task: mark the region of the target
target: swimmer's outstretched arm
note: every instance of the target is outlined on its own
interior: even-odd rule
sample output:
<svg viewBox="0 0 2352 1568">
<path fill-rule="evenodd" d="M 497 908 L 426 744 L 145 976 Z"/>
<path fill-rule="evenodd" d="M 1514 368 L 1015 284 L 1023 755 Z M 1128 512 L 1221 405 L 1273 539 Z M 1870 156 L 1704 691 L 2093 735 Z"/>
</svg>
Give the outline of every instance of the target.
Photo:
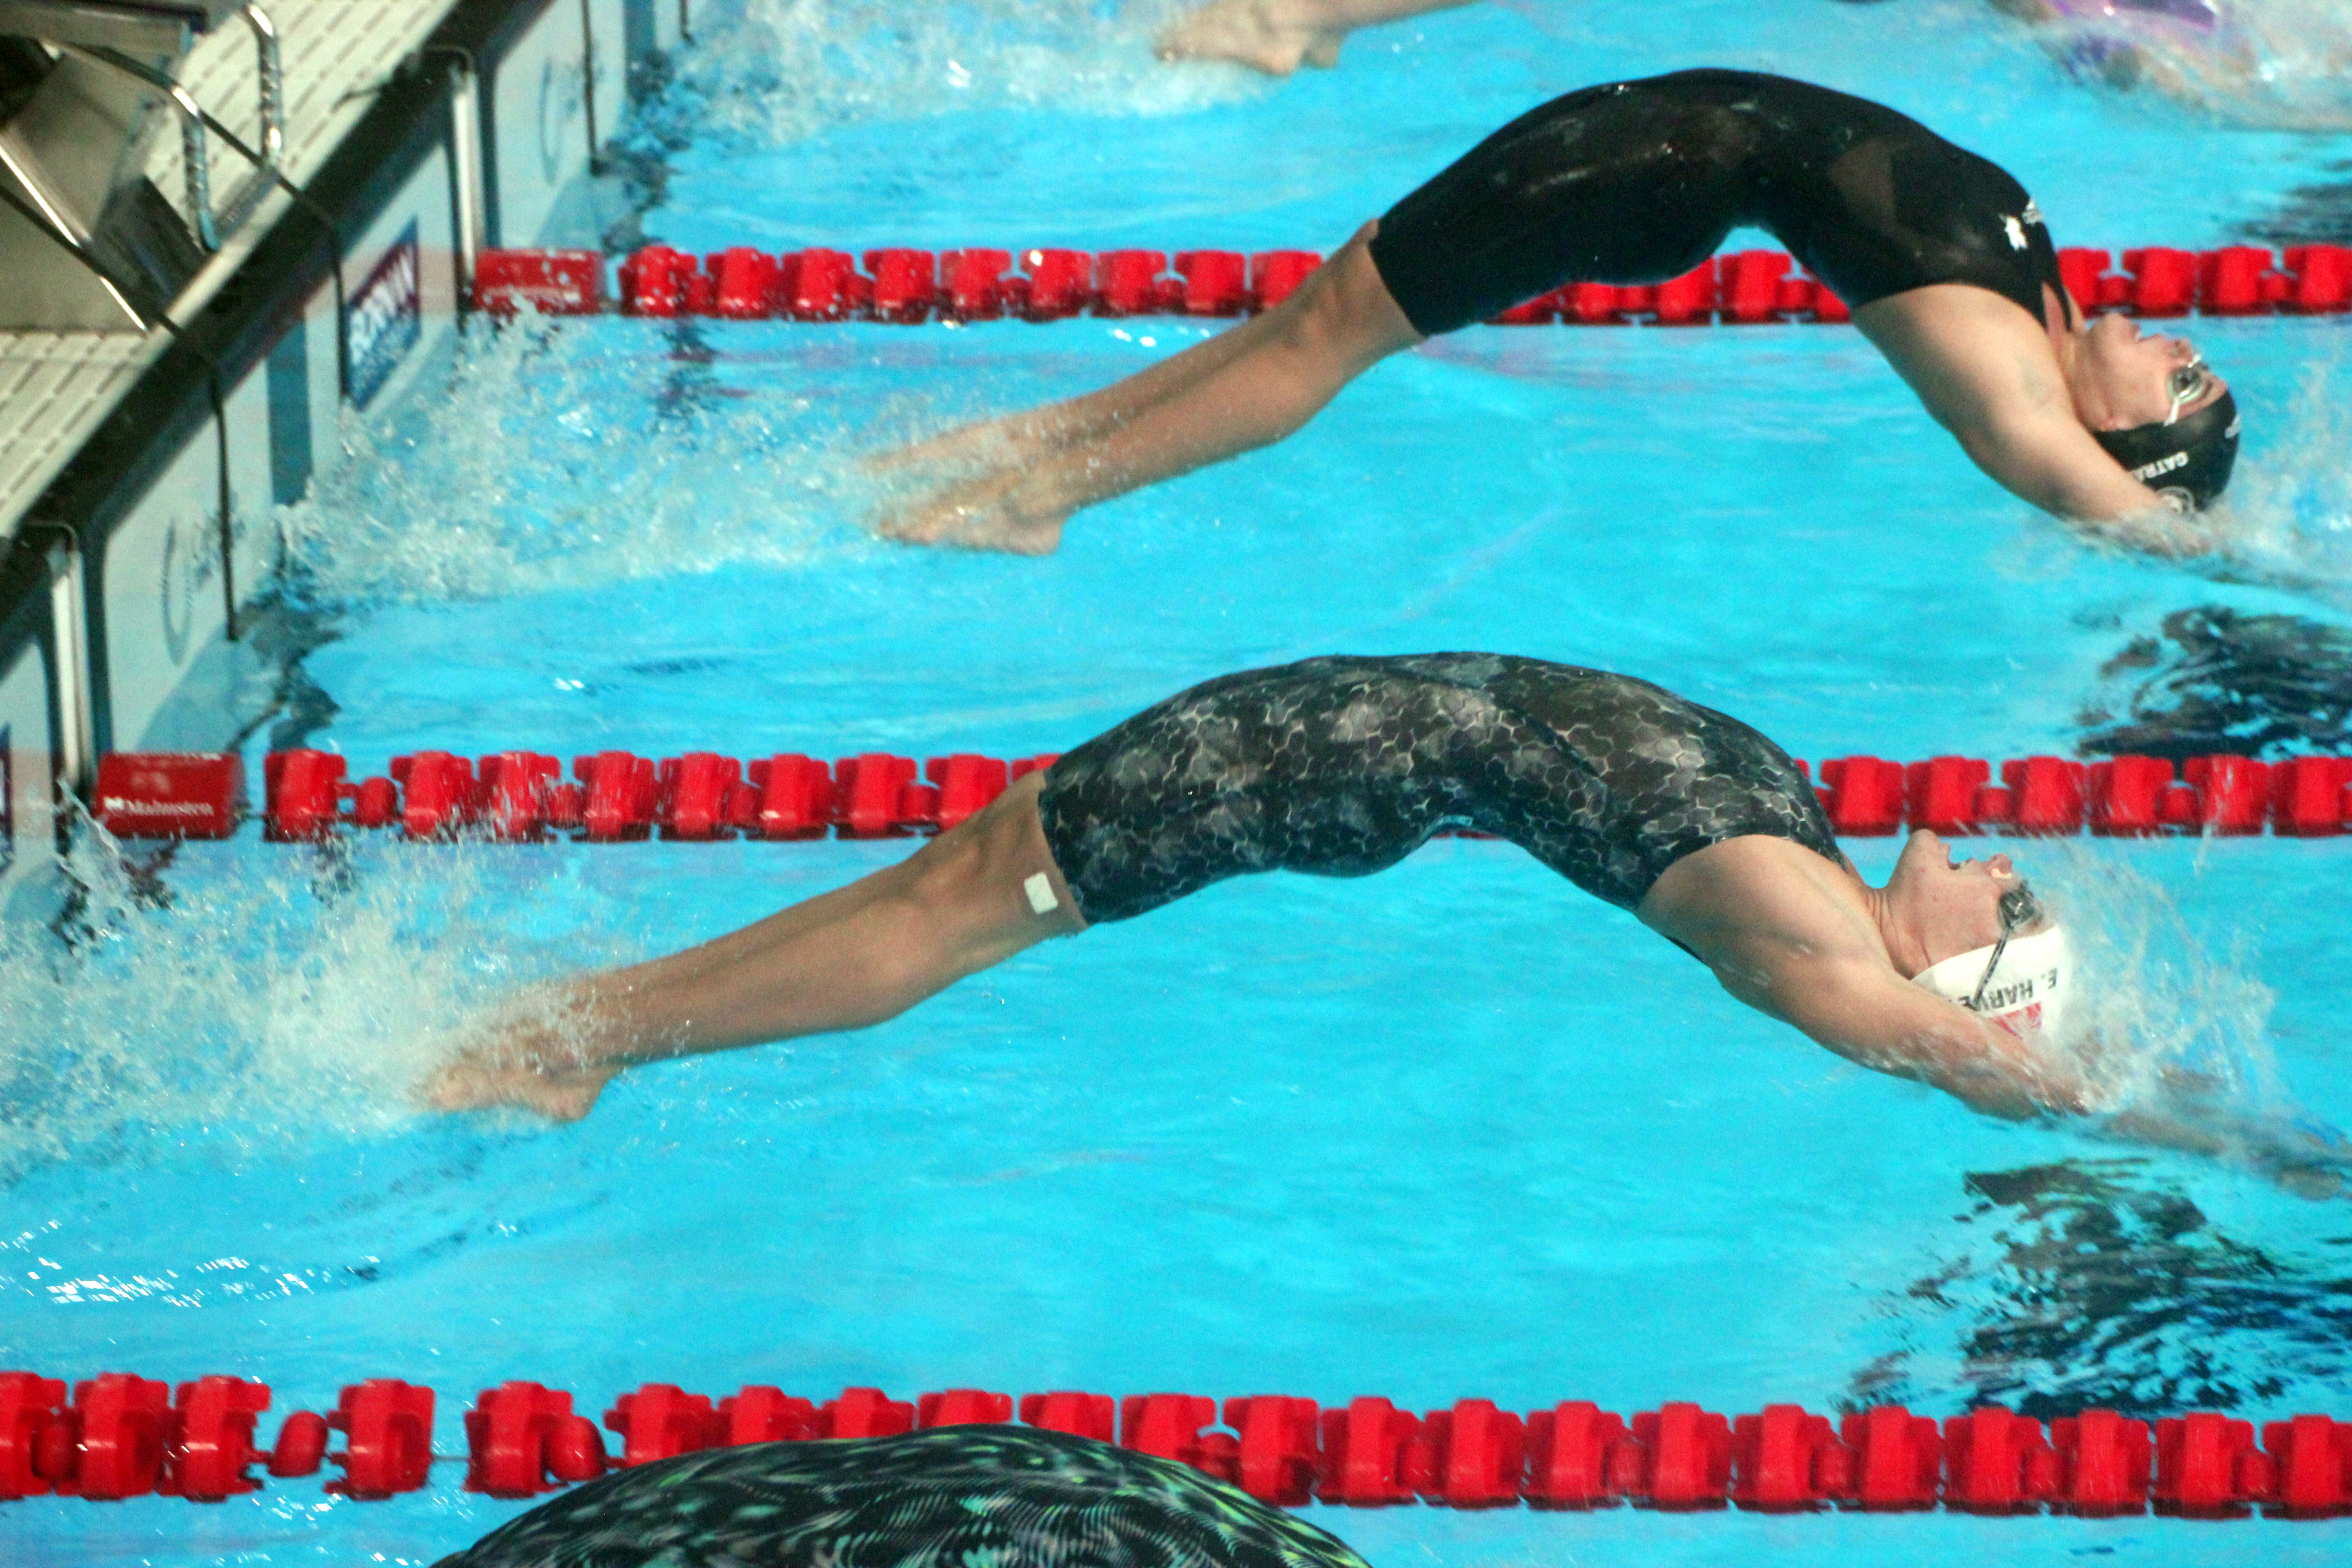
<svg viewBox="0 0 2352 1568">
<path fill-rule="evenodd" d="M 1855 325 L 1884 355 L 1981 470 L 2020 498 L 2066 521 L 2085 535 L 2163 556 L 2210 553 L 2220 542 L 2197 517 L 2174 511 L 2153 489 L 2135 479 L 2084 429 L 2046 334 L 2011 303 L 1985 289 L 1940 283 L 1918 288 L 1865 304 L 1854 313 Z"/>
<path fill-rule="evenodd" d="M 1887 946 L 1853 870 L 1784 839 L 1753 836 L 1727 841 L 1678 860 L 1661 876 L 1639 908 L 1638 918 L 1698 956 L 1730 994 L 1864 1067 L 1926 1082 L 1989 1114 L 2013 1120 L 2078 1111 L 2086 1105 L 2086 1089 L 2074 1068 L 1908 981 L 1893 967 Z"/>
<path fill-rule="evenodd" d="M 1217 0 L 1177 20 L 1161 35 L 1157 50 L 1163 59 L 1219 59 L 1234 61 L 1276 76 L 1290 76 L 1302 63 L 1328 68 L 1335 65 L 1347 33 L 1356 28 L 1467 5 L 1472 0 Z"/>
<path fill-rule="evenodd" d="M 961 430 L 880 458 L 878 467 L 979 468 L 878 522 L 879 532 L 910 542 L 1046 553 L 1056 548 L 1071 511 L 1277 441 L 1303 426 L 1350 380 L 1386 356 L 1422 341 L 1381 281 L 1368 247 L 1375 226 L 1368 225 L 1279 306 L 1101 391 L 1027 414 Z"/>
<path fill-rule="evenodd" d="M 512 1104 L 563 1121 L 585 1115 L 607 1081 L 629 1066 L 667 1058 L 870 1026 L 894 1016 L 966 975 L 983 970 L 1050 936 L 1074 933 L 1084 926 L 1044 840 L 1036 806 L 1042 774 L 1018 781 L 989 808 L 891 867 L 684 952 L 578 980 L 473 1043 L 423 1086 L 426 1102 L 445 1110 Z"/>
<path fill-rule="evenodd" d="M 1866 1068 L 1926 1082 L 1954 1096 L 1981 1113 L 2011 1120 L 2083 1112 L 2088 1107 L 2087 1089 L 2073 1067 L 1968 1011 L 1905 980 L 1880 961 L 1843 963 L 1792 954 L 1790 960 L 1740 984 L 1717 971 L 1727 990 L 1794 1026 L 1818 1043 Z"/>
</svg>

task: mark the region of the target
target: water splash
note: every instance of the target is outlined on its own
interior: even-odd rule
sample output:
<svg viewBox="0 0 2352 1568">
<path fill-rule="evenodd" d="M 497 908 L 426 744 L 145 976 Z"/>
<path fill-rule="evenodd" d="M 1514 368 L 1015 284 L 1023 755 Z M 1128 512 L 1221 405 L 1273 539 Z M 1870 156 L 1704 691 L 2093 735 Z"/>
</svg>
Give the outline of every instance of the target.
<svg viewBox="0 0 2352 1568">
<path fill-rule="evenodd" d="M 2352 67 L 2352 31 L 2339 0 L 2221 0 L 2219 26 L 2210 28 L 2141 9 L 2040 24 L 2032 29 L 2037 40 L 2074 76 L 2129 93 L 2150 109 L 2172 112 L 2185 108 L 2223 124 L 2266 130 L 2317 132 L 2352 129 L 2352 93 L 2346 82 Z"/>
<path fill-rule="evenodd" d="M 2352 129 L 2352 20 L 2339 0 L 2242 0 L 2227 8 L 2223 49 L 2201 62 L 2192 62 L 2191 88 L 2216 117 L 2233 123 L 2291 131 L 2341 131 Z"/>
<path fill-rule="evenodd" d="M 0 1014 L 11 1024 L 0 1047 L 0 1182 L 56 1161 L 142 1161 L 199 1144 L 232 1158 L 321 1134 L 376 1136 L 417 1115 L 413 1089 L 469 1023 L 498 1016 L 517 984 L 604 957 L 610 942 L 591 932 L 519 931 L 514 911 L 542 907 L 544 884 L 575 873 L 561 860 L 467 846 L 339 846 L 319 852 L 276 848 L 251 858 L 237 845 L 205 847 L 204 866 L 181 875 L 170 851 L 132 858 L 104 831 L 83 820 L 64 865 L 78 895 L 55 930 L 20 922 L 0 925 Z"/>
<path fill-rule="evenodd" d="M 2305 1198 L 2341 1197 L 2352 1171 L 2352 1139 L 2306 1113 L 2284 1089 L 2268 1032 L 2276 994 L 2253 977 L 2252 931 L 2200 931 L 2185 918 L 2162 886 L 2125 861 L 2077 844 L 2036 851 L 2032 879 L 2069 932 L 2077 971 L 2066 1033 L 2102 1137 L 2215 1159 L 2256 1173 Z"/>
<path fill-rule="evenodd" d="M 866 544 L 863 533 L 845 523 L 862 488 L 832 407 L 813 395 L 740 396 L 721 384 L 692 325 L 597 323 L 592 331 L 527 320 L 462 344 L 446 393 L 373 419 L 346 409 L 341 434 L 346 459 L 281 515 L 295 598 L 320 606 L 513 595 L 555 588 L 703 572 L 729 563 L 802 564 Z M 786 351 L 788 359 L 840 352 L 814 340 Z"/>
<path fill-rule="evenodd" d="M 2098 1044 L 2087 1058 L 2101 1100 L 2117 1104 L 2147 1090 L 2166 1069 L 2189 1070 L 2211 1078 L 2237 1094 L 2258 1096 L 2274 1093 L 2275 1068 L 2265 1033 L 2275 995 L 2248 974 L 2251 938 L 2241 931 L 2212 941 L 2193 929 L 2164 888 L 2126 860 L 2074 843 L 2035 848 L 2032 880 L 2068 930 L 2080 978 L 2072 1014 Z"/>
<path fill-rule="evenodd" d="M 673 145 L 699 134 L 752 145 L 782 146 L 849 123 L 923 117 L 976 107 L 1051 108 L 1060 112 L 1110 116 L 1147 116 L 1187 111 L 1261 94 L 1271 87 L 1239 68 L 1214 65 L 1171 68 L 1154 58 L 1152 42 L 1169 19 L 1191 6 L 1183 0 L 1133 0 L 1115 6 L 1092 0 L 953 0 L 913 5 L 899 0 L 737 0 L 715 19 L 698 21 L 697 42 L 679 58 L 667 92 L 641 119 L 641 133 Z"/>
<path fill-rule="evenodd" d="M 2347 375 L 2341 344 L 2306 364 L 2278 437 L 2267 442 L 2258 462 L 2242 464 L 2221 514 L 2229 542 L 2221 577 L 2294 587 L 2340 608 L 2352 608 L 2352 374 Z"/>
</svg>

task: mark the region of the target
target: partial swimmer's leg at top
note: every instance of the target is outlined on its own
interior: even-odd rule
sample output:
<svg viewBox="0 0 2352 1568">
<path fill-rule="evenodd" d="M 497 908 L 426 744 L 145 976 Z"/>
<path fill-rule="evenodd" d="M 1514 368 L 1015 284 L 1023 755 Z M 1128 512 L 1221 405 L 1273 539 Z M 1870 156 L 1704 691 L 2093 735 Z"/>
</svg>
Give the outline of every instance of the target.
<svg viewBox="0 0 2352 1568">
<path fill-rule="evenodd" d="M 1473 0 L 1216 0 L 1175 21 L 1161 36 L 1157 49 L 1163 59 L 1213 59 L 1235 62 L 1277 77 L 1291 75 L 1303 64 L 1327 68 L 1336 66 L 1346 35 L 1356 28 L 1467 5 Z"/>
<path fill-rule="evenodd" d="M 1052 936 L 1075 933 L 1085 924 L 1044 840 L 1036 803 L 1044 774 L 1020 779 L 984 811 L 924 846 L 907 860 L 727 935 L 670 956 L 581 979 L 553 995 L 539 995 L 427 1082 L 424 1098 L 444 1110 L 512 1104 L 564 1121 L 584 1116 L 612 1077 L 633 1064 L 818 1033 L 861 1028 L 888 1019 L 957 981 Z"/>
<path fill-rule="evenodd" d="M 1368 245 L 1376 226 L 1368 226 L 1280 304 L 1113 386 L 1033 412 L 959 431 L 882 458 L 883 468 L 981 464 L 981 472 L 957 480 L 878 521 L 879 532 L 905 541 L 1046 554 L 1057 547 L 1066 518 L 1079 508 L 1269 445 L 1301 427 L 1353 378 L 1389 355 L 1422 341 L 1381 279 Z"/>
<path fill-rule="evenodd" d="M 1568 95 L 1514 121 L 1357 235 L 1278 307 L 1101 392 L 946 436 L 880 459 L 880 466 L 969 464 L 977 468 L 877 521 L 879 532 L 911 542 L 1050 552 L 1072 510 L 1268 445 L 1296 431 L 1357 375 L 1393 353 L 1489 316 L 1570 276 L 1673 277 L 1710 255 L 1732 223 L 1723 157 L 1704 158 L 1697 173 L 1686 168 L 1688 145 L 1722 128 L 1702 105 L 1697 121 L 1669 95 L 1602 87 Z"/>
</svg>

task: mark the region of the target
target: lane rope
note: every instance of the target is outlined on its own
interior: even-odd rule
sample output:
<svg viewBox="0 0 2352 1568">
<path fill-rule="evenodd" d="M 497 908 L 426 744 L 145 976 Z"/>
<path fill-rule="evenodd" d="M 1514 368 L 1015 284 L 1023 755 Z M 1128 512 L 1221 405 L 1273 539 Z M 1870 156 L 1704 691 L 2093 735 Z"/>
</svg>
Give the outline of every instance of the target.
<svg viewBox="0 0 2352 1568">
<path fill-rule="evenodd" d="M 1011 318 L 1043 323 L 1079 315 L 1234 317 L 1266 310 L 1285 300 L 1323 259 L 1313 250 L 1185 250 L 1171 253 L 1149 250 L 873 248 L 861 256 L 822 247 L 776 254 L 740 246 L 700 258 L 654 244 L 621 259 L 616 298 L 607 297 L 605 258 L 591 250 L 496 249 L 478 256 L 470 296 L 477 310 L 509 316 L 526 305 L 546 315 L 597 314 L 610 306 L 631 317 L 969 323 Z M 2240 245 L 2202 251 L 2148 246 L 2122 251 L 2120 271 L 2110 250 L 2072 247 L 2058 252 L 2063 279 L 2084 313 L 2120 310 L 2144 317 L 2334 314 L 2352 310 L 2352 247 L 2322 244 L 2271 248 Z M 1844 302 L 1778 250 L 1750 249 L 1712 258 L 1685 276 L 1651 285 L 1570 284 L 1505 311 L 1494 324 L 1686 325 L 1850 321 Z"/>
<path fill-rule="evenodd" d="M 342 753 L 298 749 L 267 755 L 261 814 L 267 839 L 299 843 L 350 830 L 393 830 L 412 840 L 540 841 L 561 834 L 591 842 L 898 838 L 949 830 L 989 804 L 1015 779 L 1052 764 L 1058 752 L 1009 760 L 969 752 L 917 759 L 879 752 L 827 761 L 806 753 L 778 753 L 749 760 L 702 751 L 657 759 L 616 750 L 572 758 L 569 780 L 557 756 L 514 750 L 476 759 L 435 750 L 393 758 L 387 774 L 352 780 Z M 2352 756 L 2300 756 L 2272 763 L 2226 753 L 2172 760 L 2132 754 L 2088 763 L 2046 754 L 2001 762 L 1951 754 L 1907 763 L 1860 754 L 1821 762 L 1815 791 L 1834 830 L 1843 837 L 1882 837 L 1921 827 L 1947 836 L 2148 837 L 2168 835 L 2340 837 L 2352 827 Z M 99 766 L 95 817 L 118 838 L 228 838 L 248 816 L 246 769 L 236 753 L 108 753 Z"/>
<path fill-rule="evenodd" d="M 1990 1405 L 1938 1423 L 1888 1405 L 1831 1418 L 1786 1404 L 1732 1417 L 1681 1401 L 1624 1417 L 1580 1400 L 1518 1415 L 1476 1397 L 1418 1415 L 1375 1396 L 1329 1407 L 1283 1394 L 1225 1399 L 1165 1392 L 1123 1398 L 1070 1391 L 1023 1395 L 956 1388 L 897 1402 L 877 1388 L 850 1388 L 823 1405 L 760 1384 L 718 1399 L 651 1382 L 616 1398 L 602 1423 L 622 1440 L 616 1455 L 567 1391 L 518 1379 L 480 1392 L 464 1415 L 466 1490 L 524 1500 L 621 1468 L 706 1448 L 770 1441 L 882 1436 L 960 1424 L 1022 1422 L 1190 1465 L 1268 1503 L 1591 1510 L 1624 1503 L 1677 1512 L 1726 1508 L 1765 1512 L 1944 1510 L 1974 1514 L 2174 1515 L 2204 1519 L 2323 1519 L 2352 1513 L 2352 1425 L 2311 1414 L 2263 1425 L 2209 1411 L 2145 1421 L 2100 1408 L 2043 1423 Z M 0 1500 L 55 1493 L 101 1501 L 157 1493 L 211 1502 L 263 1488 L 252 1466 L 285 1479 L 341 1468 L 329 1492 L 379 1502 L 425 1487 L 433 1463 L 461 1458 L 434 1452 L 435 1391 L 382 1377 L 342 1387 L 333 1412 L 292 1411 L 268 1449 L 256 1447 L 257 1423 L 272 1401 L 268 1384 L 215 1374 L 178 1385 L 111 1372 L 73 1385 L 26 1372 L 0 1372 Z"/>
</svg>

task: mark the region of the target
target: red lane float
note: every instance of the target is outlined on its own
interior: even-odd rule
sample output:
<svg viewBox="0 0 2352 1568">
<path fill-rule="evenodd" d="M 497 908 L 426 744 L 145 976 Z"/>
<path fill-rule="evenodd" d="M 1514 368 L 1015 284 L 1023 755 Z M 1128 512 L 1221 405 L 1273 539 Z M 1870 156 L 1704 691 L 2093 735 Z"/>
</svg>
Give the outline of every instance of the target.
<svg viewBox="0 0 2352 1568">
<path fill-rule="evenodd" d="M 608 1463 L 601 1435 L 593 1423 L 572 1412 L 572 1394 L 527 1381 L 510 1381 L 480 1393 L 464 1419 L 468 1446 L 468 1469 L 464 1489 L 508 1499 L 527 1499 L 604 1474 Z"/>
<path fill-rule="evenodd" d="M 268 1385 L 216 1374 L 180 1384 L 174 1395 L 165 1384 L 126 1373 L 105 1373 L 76 1384 L 68 1405 L 63 1382 L 26 1373 L 0 1373 L 0 1501 L 54 1492 L 99 1501 L 156 1494 L 179 1496 L 194 1502 L 215 1502 L 262 1487 L 249 1468 L 266 1462 L 272 1476 L 315 1474 L 324 1458 L 327 1422 L 315 1413 L 298 1411 L 289 1415 L 271 1450 L 255 1447 L 256 1424 L 272 1399 Z"/>
<path fill-rule="evenodd" d="M 1175 250 L 1165 251 L 966 248 L 941 252 L 882 247 L 856 255 L 822 247 L 775 255 L 740 246 L 698 258 L 656 243 L 621 260 L 616 308 L 635 316 L 969 323 L 1011 317 L 1040 323 L 1080 315 L 1232 317 L 1271 308 L 1288 296 L 1322 259 L 1317 251 Z M 2151 246 L 2121 252 L 2072 247 L 2057 253 L 2063 284 L 2084 311 L 2123 310 L 2150 318 L 2340 313 L 2352 309 L 2352 247 L 2319 244 L 2273 250 L 2242 244 L 2204 251 Z M 1788 321 L 1849 321 L 1847 306 L 1817 279 L 1796 274 L 1787 253 L 1754 248 L 1714 258 L 1683 277 L 1650 285 L 1570 284 L 1502 312 L 1495 324 L 1759 324 Z M 508 317 L 526 307 L 551 315 L 593 314 L 605 308 L 602 258 L 588 251 L 486 250 L 478 258 L 472 295 L 477 309 Z"/>
<path fill-rule="evenodd" d="M 1066 1391 L 1023 1396 L 1018 1409 L 1022 1424 L 1103 1442 L 1112 1442 L 1115 1436 L 1115 1405 L 1110 1396 Z M 1139 1396 L 1130 1396 L 1129 1404 L 1135 1404 Z M 1181 1455 L 1164 1456 L 1181 1458 Z"/>
<path fill-rule="evenodd" d="M 1479 1398 L 1418 1415 L 1371 1395 L 1326 1409 L 1310 1399 L 1256 1394 L 1218 1402 L 1197 1394 L 1012 1394 L 960 1387 L 895 1401 L 879 1388 L 852 1387 L 822 1405 L 761 1384 L 719 1398 L 654 1382 L 615 1397 L 603 1422 L 622 1439 L 616 1458 L 566 1391 L 519 1379 L 479 1392 L 466 1416 L 465 1489 L 517 1499 L 691 1451 L 761 1442 L 887 1436 L 963 1424 L 1020 1424 L 1090 1437 L 1195 1468 L 1271 1504 L 1430 1505 L 1585 1510 L 1627 1503 L 1672 1512 L 1731 1508 L 1764 1513 L 1945 1510 L 1982 1514 L 2174 1515 L 2205 1519 L 2323 1519 L 2352 1514 L 2352 1426 L 2314 1414 L 2263 1426 L 2210 1411 L 2143 1421 L 2095 1408 L 2043 1424 L 1994 1406 L 1937 1422 L 1893 1405 L 1850 1413 L 1838 1422 L 1788 1404 L 1730 1418 L 1691 1403 L 1668 1403 L 1628 1419 L 1578 1400 L 1521 1416 Z M 386 1378 L 344 1387 L 331 1415 L 291 1412 L 269 1452 L 255 1447 L 256 1423 L 271 1401 L 267 1384 L 216 1375 L 181 1384 L 174 1400 L 162 1383 L 112 1373 L 74 1385 L 27 1372 L 0 1372 L 0 1500 L 60 1493 L 100 1501 L 157 1493 L 211 1502 L 260 1488 L 254 1464 L 282 1479 L 318 1472 L 331 1426 L 348 1435 L 343 1478 L 328 1488 L 360 1500 L 382 1500 L 425 1487 L 432 1455 L 433 1390 Z"/>
<path fill-rule="evenodd" d="M 917 759 L 876 752 L 829 763 L 800 752 L 749 760 L 700 752 L 658 760 L 615 750 L 573 759 L 568 782 L 556 756 L 516 750 L 476 760 L 439 751 L 393 758 L 388 775 L 350 782 L 341 755 L 297 750 L 265 759 L 264 837 L 273 842 L 315 841 L 341 829 L 397 826 L 411 840 L 538 841 L 566 833 L 594 842 L 906 837 L 953 829 L 1028 773 L 1051 765 L 1058 752 L 1008 761 L 969 752 Z M 2088 763 L 2047 754 L 2001 762 L 1949 754 L 1907 764 L 1864 754 L 1823 759 L 1815 793 L 1835 832 L 1845 837 L 1890 836 L 1907 827 L 1946 835 L 2153 837 L 2176 834 L 2334 837 L 2352 828 L 2352 757 L 2301 756 L 2272 763 L 2228 754 L 2170 760 L 2127 755 Z M 243 813 L 243 766 L 236 755 L 114 753 L 100 763 L 98 819 L 119 837 L 226 837 Z"/>
<path fill-rule="evenodd" d="M 1224 1436 L 1222 1444 L 1204 1438 L 1202 1429 L 1216 1422 L 1217 1407 L 1213 1398 L 1180 1394 L 1129 1395 L 1118 1404 L 1118 1443 L 1129 1449 L 1192 1466 L 1230 1479 L 1234 1472 L 1234 1439 Z M 1099 1424 L 1081 1435 L 1101 1434 L 1101 1440 L 1110 1441 L 1108 1397 L 1101 1407 L 1084 1406 L 1087 1421 Z M 1091 1396 L 1062 1394 L 1058 1399 L 1087 1400 Z M 1024 1412 L 1031 1402 L 1024 1398 Z"/>
<path fill-rule="evenodd" d="M 1520 1494 L 1530 1506 L 1541 1509 L 1584 1510 L 1611 1505 L 1631 1488 L 1631 1477 L 1637 1472 L 1638 1450 L 1621 1415 L 1601 1411 L 1591 1401 L 1572 1401 L 1527 1415 L 1526 1470 Z"/>
<path fill-rule="evenodd" d="M 432 1460 L 431 1439 L 436 1397 L 433 1390 L 393 1379 L 373 1379 L 341 1389 L 337 1409 L 325 1416 L 327 1426 L 346 1435 L 346 1451 L 329 1457 L 345 1471 L 341 1480 L 328 1483 L 327 1490 L 360 1500 L 381 1500 L 425 1486 Z"/>
</svg>

